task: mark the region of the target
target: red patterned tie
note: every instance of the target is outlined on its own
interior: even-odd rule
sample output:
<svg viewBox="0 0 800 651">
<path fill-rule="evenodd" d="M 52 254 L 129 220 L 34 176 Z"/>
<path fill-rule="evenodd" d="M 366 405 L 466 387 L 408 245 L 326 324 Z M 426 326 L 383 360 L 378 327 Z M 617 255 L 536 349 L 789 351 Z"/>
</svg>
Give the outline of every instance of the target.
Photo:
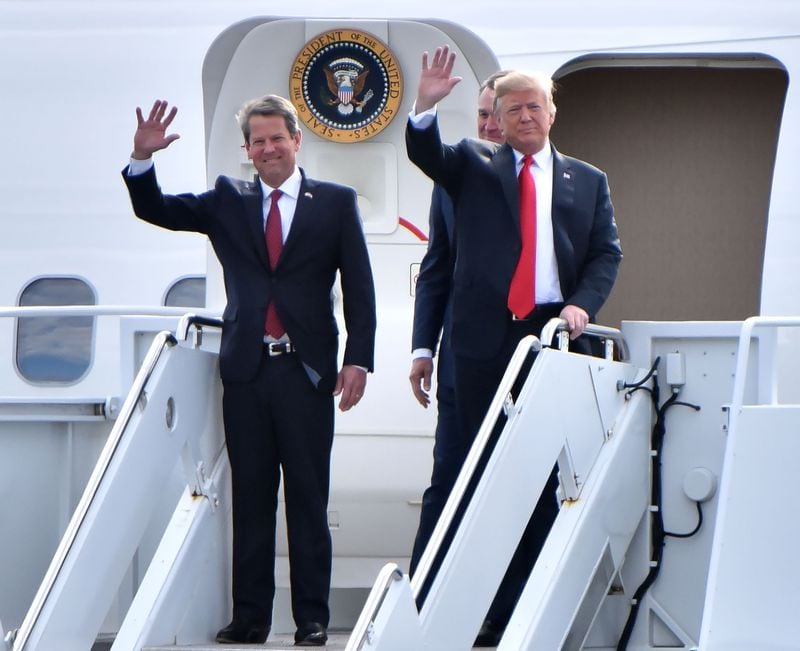
<svg viewBox="0 0 800 651">
<path fill-rule="evenodd" d="M 270 263 L 272 270 L 276 268 L 283 246 L 281 216 L 277 201 L 283 193 L 279 190 L 274 190 L 271 194 L 271 203 L 267 218 L 265 232 L 266 245 Z M 274 302 L 270 301 L 266 313 L 265 332 L 278 340 L 286 331 L 274 307 Z"/>
<path fill-rule="evenodd" d="M 536 191 L 533 176 L 530 167 L 533 162 L 532 156 L 526 154 L 523 158 L 523 165 L 519 175 L 520 223 L 522 247 L 520 256 L 510 285 L 508 299 L 508 307 L 516 317 L 521 318 L 528 316 L 535 306 L 535 265 L 536 243 Z"/>
</svg>

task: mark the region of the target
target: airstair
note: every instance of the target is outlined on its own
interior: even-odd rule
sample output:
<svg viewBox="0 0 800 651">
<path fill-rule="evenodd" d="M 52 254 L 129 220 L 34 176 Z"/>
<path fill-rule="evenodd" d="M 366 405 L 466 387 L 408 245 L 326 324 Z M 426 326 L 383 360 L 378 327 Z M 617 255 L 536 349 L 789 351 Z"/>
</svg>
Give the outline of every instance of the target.
<svg viewBox="0 0 800 651">
<path fill-rule="evenodd" d="M 347 650 L 469 649 L 470 648 L 554 465 L 558 463 L 560 511 L 503 638 L 499 649 L 539 649 L 580 648 L 603 601 L 610 589 L 639 523 L 648 506 L 648 454 L 651 405 L 646 393 L 628 392 L 641 372 L 629 363 L 624 345 L 618 347 L 620 360 L 584 356 L 543 347 L 534 336 L 520 342 L 414 578 L 410 581 L 397 567 L 385 567 L 351 639 Z M 499 418 L 506 423 L 423 602 L 418 603 L 434 558 L 459 507 Z M 510 391 L 531 352 L 538 356 L 515 400 Z M 612 338 L 614 331 L 593 326 L 592 333 Z M 608 518 L 608 505 L 614 503 L 614 518 Z"/>
<path fill-rule="evenodd" d="M 384 566 L 348 639 L 334 632 L 329 649 L 397 651 L 464 650 L 470 647 L 554 465 L 558 467 L 560 510 L 498 647 L 499 651 L 547 649 L 731 651 L 792 649 L 800 633 L 789 595 L 800 580 L 800 567 L 791 561 L 797 519 L 784 516 L 785 496 L 792 494 L 800 407 L 796 387 L 782 387 L 778 380 L 797 353 L 798 319 L 756 318 L 740 323 L 629 323 L 624 341 L 618 331 L 594 326 L 594 334 L 614 343 L 603 358 L 567 353 L 559 321 L 549 324 L 541 338 L 525 338 L 513 358 L 413 580 L 396 563 Z M 6 635 L 5 648 L 11 651 L 87 651 L 95 646 L 102 621 L 128 568 L 172 467 L 179 462 L 187 486 L 112 642 L 111 651 L 163 651 L 170 648 L 205 649 L 229 613 L 229 479 L 218 410 L 217 352 L 203 340 L 220 325 L 213 319 L 185 317 L 175 333 L 158 334 L 120 414 L 86 490 L 22 626 Z M 538 354 L 523 383 L 517 381 L 532 351 Z M 270 640 L 266 648 L 287 649 L 291 638 Z M 667 428 L 664 416 L 669 406 L 679 407 Z M 670 397 L 659 403 L 657 385 Z M 209 399 L 196 401 L 200 389 Z"/>
<path fill-rule="evenodd" d="M 800 577 L 800 567 L 790 560 L 798 529 L 795 518 L 786 514 L 779 496 L 792 494 L 800 416 L 797 396 L 780 385 L 781 366 L 797 361 L 796 318 L 755 317 L 742 323 L 629 324 L 639 367 L 630 362 L 623 346 L 617 360 L 582 357 L 547 347 L 541 350 L 516 401 L 506 395 L 527 352 L 540 346 L 536 339 L 521 342 L 416 574 L 411 581 L 397 566 L 386 566 L 375 585 L 346 651 L 469 650 L 553 465 L 558 463 L 560 510 L 498 647 L 498 651 L 557 649 L 682 649 L 688 651 L 775 650 L 797 648 L 800 631 L 789 596 Z M 493 427 L 502 411 L 507 417 L 502 434 L 434 577 L 427 576 Z M 666 447 L 668 408 L 681 407 L 670 445 Z M 696 525 L 673 527 L 677 514 Z M 659 404 L 658 380 L 670 396 Z"/>
<path fill-rule="evenodd" d="M 228 616 L 228 516 L 220 506 L 227 503 L 228 477 L 221 424 L 217 353 L 202 349 L 203 326 L 219 330 L 221 320 L 189 316 L 180 321 L 177 336 L 165 330 L 155 337 L 48 570 L 21 627 L 5 637 L 7 649 L 51 651 L 88 651 L 94 644 L 104 618 L 136 556 L 136 552 L 176 463 L 181 462 L 187 485 L 114 642 L 114 649 L 141 649 L 148 636 L 175 638 L 175 631 L 186 615 L 185 604 L 192 603 L 192 616 L 187 626 L 198 639 L 212 639 L 213 625 Z"/>
</svg>

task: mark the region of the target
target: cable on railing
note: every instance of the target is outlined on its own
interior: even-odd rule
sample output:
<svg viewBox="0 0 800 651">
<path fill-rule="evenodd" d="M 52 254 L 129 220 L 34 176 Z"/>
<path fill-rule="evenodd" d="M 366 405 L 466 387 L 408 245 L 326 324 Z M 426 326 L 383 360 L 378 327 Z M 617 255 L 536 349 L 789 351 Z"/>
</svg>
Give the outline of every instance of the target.
<svg viewBox="0 0 800 651">
<path fill-rule="evenodd" d="M 666 531 L 664 523 L 662 465 L 664 443 L 667 431 L 666 424 L 667 411 L 674 406 L 683 406 L 699 411 L 700 406 L 678 400 L 679 393 L 674 387 L 671 396 L 661 404 L 658 368 L 661 358 L 657 356 L 647 374 L 642 380 L 631 384 L 625 383 L 620 389 L 628 389 L 628 395 L 643 390 L 649 393 L 656 418 L 651 434 L 651 472 L 650 527 L 651 547 L 650 570 L 631 598 L 629 613 L 616 647 L 616 651 L 626 651 L 636 623 L 639 610 L 645 595 L 658 578 L 662 565 L 666 537 L 687 538 L 696 534 L 703 524 L 702 504 L 697 500 L 698 522 L 695 528 L 687 533 L 678 533 Z M 648 380 L 652 380 L 652 388 L 645 385 Z"/>
</svg>

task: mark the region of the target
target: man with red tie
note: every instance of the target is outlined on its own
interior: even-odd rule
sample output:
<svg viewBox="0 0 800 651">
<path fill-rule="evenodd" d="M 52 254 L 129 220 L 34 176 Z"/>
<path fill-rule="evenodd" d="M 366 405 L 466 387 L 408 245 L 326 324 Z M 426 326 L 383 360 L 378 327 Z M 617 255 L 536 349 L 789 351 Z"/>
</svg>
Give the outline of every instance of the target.
<svg viewBox="0 0 800 651">
<path fill-rule="evenodd" d="M 453 198 L 457 258 L 453 280 L 451 342 L 455 363 L 456 406 L 464 431 L 474 438 L 519 340 L 530 334 L 539 335 L 544 324 L 553 317 L 565 318 L 577 351 L 589 352 L 588 345 L 578 338 L 610 294 L 622 256 L 606 176 L 595 167 L 557 152 L 548 138 L 556 113 L 550 78 L 511 71 L 496 81 L 494 112 L 506 142 L 503 146 L 466 138 L 455 145 L 442 144 L 434 108 L 461 79 L 452 75 L 455 56 L 447 46 L 435 50 L 430 66 L 425 52 L 415 106 L 406 131 L 408 158 Z M 500 638 L 549 526 L 539 527 L 534 516 L 523 540 L 531 549 L 519 550 L 492 606 L 478 640 L 480 646 L 494 646 Z M 520 575 L 513 576 L 516 564 Z"/>
<path fill-rule="evenodd" d="M 123 173 L 137 217 L 168 229 L 206 233 L 223 267 L 227 297 L 219 359 L 223 390 L 223 419 L 232 479 L 233 519 L 233 619 L 215 638 L 222 643 L 264 643 L 270 631 L 275 584 L 274 575 L 276 517 L 279 481 L 283 478 L 291 572 L 292 611 L 297 627 L 295 643 L 300 646 L 324 646 L 329 622 L 328 596 L 331 572 L 331 543 L 327 514 L 335 394 L 340 396 L 339 408 L 346 411 L 358 403 L 364 393 L 367 372 L 372 370 L 376 321 L 374 286 L 354 189 L 308 178 L 295 162 L 302 138 L 295 107 L 284 98 L 270 95 L 247 102 L 238 114 L 246 151 L 258 174 L 252 183 L 220 175 L 214 188 L 201 194 L 163 195 L 153 169 L 152 154 L 170 145 L 179 136 L 165 133 L 176 114 L 175 106 L 168 112 L 166 102 L 156 101 L 146 119 L 137 107 L 138 122 L 131 161 Z M 343 366 L 337 373 L 338 331 L 330 295 L 338 272 L 340 278 L 347 335 Z"/>
</svg>

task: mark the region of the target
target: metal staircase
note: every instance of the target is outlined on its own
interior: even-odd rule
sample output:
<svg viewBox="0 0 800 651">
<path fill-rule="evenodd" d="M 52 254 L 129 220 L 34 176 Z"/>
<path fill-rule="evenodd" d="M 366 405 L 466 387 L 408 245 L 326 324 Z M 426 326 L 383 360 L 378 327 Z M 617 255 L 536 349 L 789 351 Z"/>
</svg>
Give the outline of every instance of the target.
<svg viewBox="0 0 800 651">
<path fill-rule="evenodd" d="M 627 362 L 583 356 L 549 348 L 540 350 L 515 402 L 509 393 L 529 352 L 542 348 L 536 338 L 523 339 L 513 358 L 412 582 L 390 564 L 380 578 L 346 649 L 457 651 L 470 648 L 554 464 L 558 462 L 562 507 L 500 644 L 499 650 L 580 648 L 617 573 L 627 548 L 648 506 L 649 475 L 647 462 L 652 409 L 646 395 L 628 395 L 623 387 L 644 373 Z M 415 604 L 434 558 L 501 414 L 508 418 L 438 570 L 418 612 Z M 615 502 L 615 518 L 607 518 L 607 506 Z M 610 330 L 598 329 L 604 337 Z"/>
<path fill-rule="evenodd" d="M 623 346 L 603 359 L 577 355 L 526 339 L 516 352 L 412 582 L 395 563 L 384 566 L 351 634 L 333 631 L 328 649 L 399 651 L 444 651 L 469 649 L 554 464 L 558 464 L 561 508 L 498 647 L 499 651 L 616 649 L 635 591 L 653 566 L 651 524 L 657 512 L 674 535 L 665 546 L 662 575 L 642 597 L 629 650 L 677 649 L 699 651 L 778 650 L 800 639 L 800 624 L 785 597 L 800 581 L 800 565 L 792 561 L 797 526 L 788 498 L 794 492 L 800 389 L 778 385 L 781 368 L 800 347 L 785 331 L 800 332 L 800 319 L 756 318 L 742 323 L 631 323 L 625 332 L 634 357 Z M 128 569 L 152 507 L 173 465 L 178 467 L 187 485 L 113 642 L 112 651 L 205 650 L 228 613 L 227 473 L 213 384 L 216 355 L 203 349 L 199 333 L 183 323 L 178 335 L 159 335 L 121 412 L 87 490 L 22 627 L 7 634 L 5 648 L 14 651 L 86 651 L 92 647 L 113 594 Z M 682 410 L 672 417 L 667 448 L 651 451 L 652 405 L 647 390 L 633 391 L 627 387 L 647 381 L 649 364 L 662 355 L 669 359 L 661 381 L 702 411 Z M 663 502 L 652 503 L 651 465 L 657 456 L 664 469 Z M 539 353 L 518 393 L 509 395 L 531 349 Z M 292 647 L 291 637 L 274 635 L 264 649 Z M 452 538 L 435 573 L 430 568 L 444 538 Z M 195 390 L 204 384 L 212 397 L 198 410 Z M 492 433 L 497 420 L 504 424 L 496 443 Z M 552 342 L 556 333 L 546 330 L 541 341 Z M 489 462 L 481 455 L 491 440 Z"/>
</svg>

